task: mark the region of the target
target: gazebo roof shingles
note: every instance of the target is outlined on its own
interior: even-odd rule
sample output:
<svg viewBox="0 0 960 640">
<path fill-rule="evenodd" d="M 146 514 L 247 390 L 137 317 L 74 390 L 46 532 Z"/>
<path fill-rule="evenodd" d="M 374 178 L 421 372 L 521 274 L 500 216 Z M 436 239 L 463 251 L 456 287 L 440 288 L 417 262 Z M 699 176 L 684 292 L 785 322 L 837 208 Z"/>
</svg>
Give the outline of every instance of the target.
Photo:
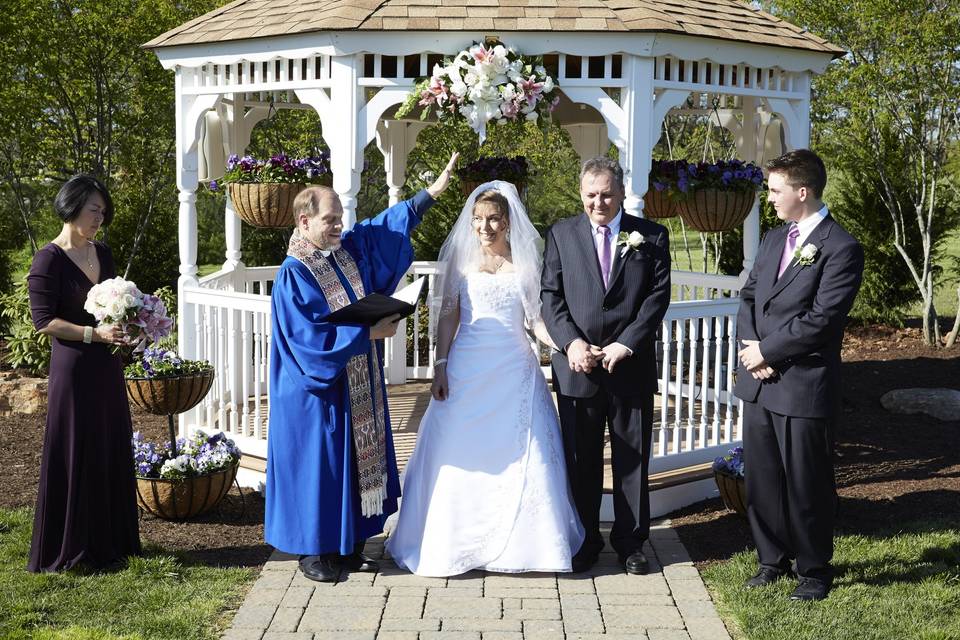
<svg viewBox="0 0 960 640">
<path fill-rule="evenodd" d="M 781 19 L 735 0 L 236 0 L 156 37 L 143 46 L 153 48 L 285 35 L 315 31 L 402 31 L 419 30 L 442 31 L 485 30 L 585 32 L 623 31 L 672 33 L 770 45 L 840 55 L 844 51 L 821 38 Z"/>
</svg>

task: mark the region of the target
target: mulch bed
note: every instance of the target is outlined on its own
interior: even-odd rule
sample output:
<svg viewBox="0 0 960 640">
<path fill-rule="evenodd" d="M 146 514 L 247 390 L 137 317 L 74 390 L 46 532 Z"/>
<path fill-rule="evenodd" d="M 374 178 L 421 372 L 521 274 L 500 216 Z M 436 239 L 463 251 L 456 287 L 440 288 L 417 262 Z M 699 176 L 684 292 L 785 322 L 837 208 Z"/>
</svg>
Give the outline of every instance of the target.
<svg viewBox="0 0 960 640">
<path fill-rule="evenodd" d="M 887 413 L 878 402 L 884 392 L 905 387 L 957 387 L 960 382 L 960 347 L 947 351 L 925 347 L 919 340 L 919 330 L 874 326 L 849 329 L 844 345 L 844 412 L 837 436 L 838 446 L 836 463 L 838 487 L 841 498 L 839 525 L 840 531 L 866 533 L 921 519 L 951 518 L 960 525 L 960 421 L 943 422 L 921 415 L 904 416 Z M 181 552 L 187 561 L 213 565 L 257 566 L 265 562 L 271 550 L 263 541 L 264 500 L 255 490 L 243 489 L 244 508 L 235 487 L 220 508 L 188 523 L 172 523 L 146 515 L 140 521 L 142 540 Z M 34 505 L 45 416 L 0 418 L 0 508 Z M 752 545 L 747 523 L 715 500 L 700 502 L 671 515 L 672 521 L 695 562 L 701 565 L 722 560 Z M 167 419 L 133 410 L 134 427 L 153 440 L 164 440 Z"/>
<path fill-rule="evenodd" d="M 840 533 L 872 534 L 920 520 L 949 520 L 960 526 L 960 415 L 956 421 L 942 422 L 924 415 L 900 415 L 887 412 L 880 404 L 880 397 L 888 391 L 901 388 L 938 387 L 960 388 L 960 349 L 933 349 L 922 344 L 919 330 L 874 326 L 849 329 L 843 347 L 843 414 L 838 428 L 835 467 L 840 500 L 837 527 Z M 671 515 L 672 523 L 698 566 L 724 560 L 737 552 L 753 548 L 747 520 L 724 508 L 719 499 L 697 503 Z"/>
</svg>

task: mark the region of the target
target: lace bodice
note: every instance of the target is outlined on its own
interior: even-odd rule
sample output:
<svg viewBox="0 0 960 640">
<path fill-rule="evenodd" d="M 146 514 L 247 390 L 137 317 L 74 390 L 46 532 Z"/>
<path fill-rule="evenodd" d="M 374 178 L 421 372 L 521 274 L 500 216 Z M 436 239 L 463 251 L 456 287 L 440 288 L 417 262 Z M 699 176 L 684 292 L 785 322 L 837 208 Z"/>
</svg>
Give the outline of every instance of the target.
<svg viewBox="0 0 960 640">
<path fill-rule="evenodd" d="M 480 320 L 495 319 L 507 329 L 513 331 L 522 331 L 524 314 L 523 305 L 516 274 L 512 272 L 491 273 L 474 272 L 467 275 L 460 283 L 460 320 L 462 327 L 477 324 Z"/>
</svg>

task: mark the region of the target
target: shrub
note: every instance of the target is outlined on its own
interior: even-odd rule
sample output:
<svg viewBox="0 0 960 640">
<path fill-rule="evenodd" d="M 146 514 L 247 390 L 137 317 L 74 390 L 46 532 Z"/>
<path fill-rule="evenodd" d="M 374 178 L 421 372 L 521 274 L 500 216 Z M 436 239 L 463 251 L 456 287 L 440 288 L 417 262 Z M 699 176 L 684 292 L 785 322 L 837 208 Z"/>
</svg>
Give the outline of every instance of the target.
<svg viewBox="0 0 960 640">
<path fill-rule="evenodd" d="M 10 294 L 0 295 L 0 314 L 6 322 L 7 329 L 3 335 L 7 343 L 6 362 L 16 368 L 23 368 L 35 375 L 46 375 L 49 367 L 50 357 L 50 341 L 49 337 L 36 331 L 31 318 L 27 281 L 25 277 L 14 286 Z"/>
</svg>

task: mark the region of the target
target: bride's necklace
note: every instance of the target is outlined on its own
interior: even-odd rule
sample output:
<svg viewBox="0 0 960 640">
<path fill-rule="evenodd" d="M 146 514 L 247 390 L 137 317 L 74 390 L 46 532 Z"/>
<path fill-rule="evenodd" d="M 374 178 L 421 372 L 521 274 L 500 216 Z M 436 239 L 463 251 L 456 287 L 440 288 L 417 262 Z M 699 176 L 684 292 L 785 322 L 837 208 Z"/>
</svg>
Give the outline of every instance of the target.
<svg viewBox="0 0 960 640">
<path fill-rule="evenodd" d="M 484 255 L 489 260 L 485 260 L 485 266 L 489 268 L 493 268 L 489 272 L 494 274 L 499 273 L 506 262 L 507 262 L 507 258 L 499 255 Z"/>
</svg>

